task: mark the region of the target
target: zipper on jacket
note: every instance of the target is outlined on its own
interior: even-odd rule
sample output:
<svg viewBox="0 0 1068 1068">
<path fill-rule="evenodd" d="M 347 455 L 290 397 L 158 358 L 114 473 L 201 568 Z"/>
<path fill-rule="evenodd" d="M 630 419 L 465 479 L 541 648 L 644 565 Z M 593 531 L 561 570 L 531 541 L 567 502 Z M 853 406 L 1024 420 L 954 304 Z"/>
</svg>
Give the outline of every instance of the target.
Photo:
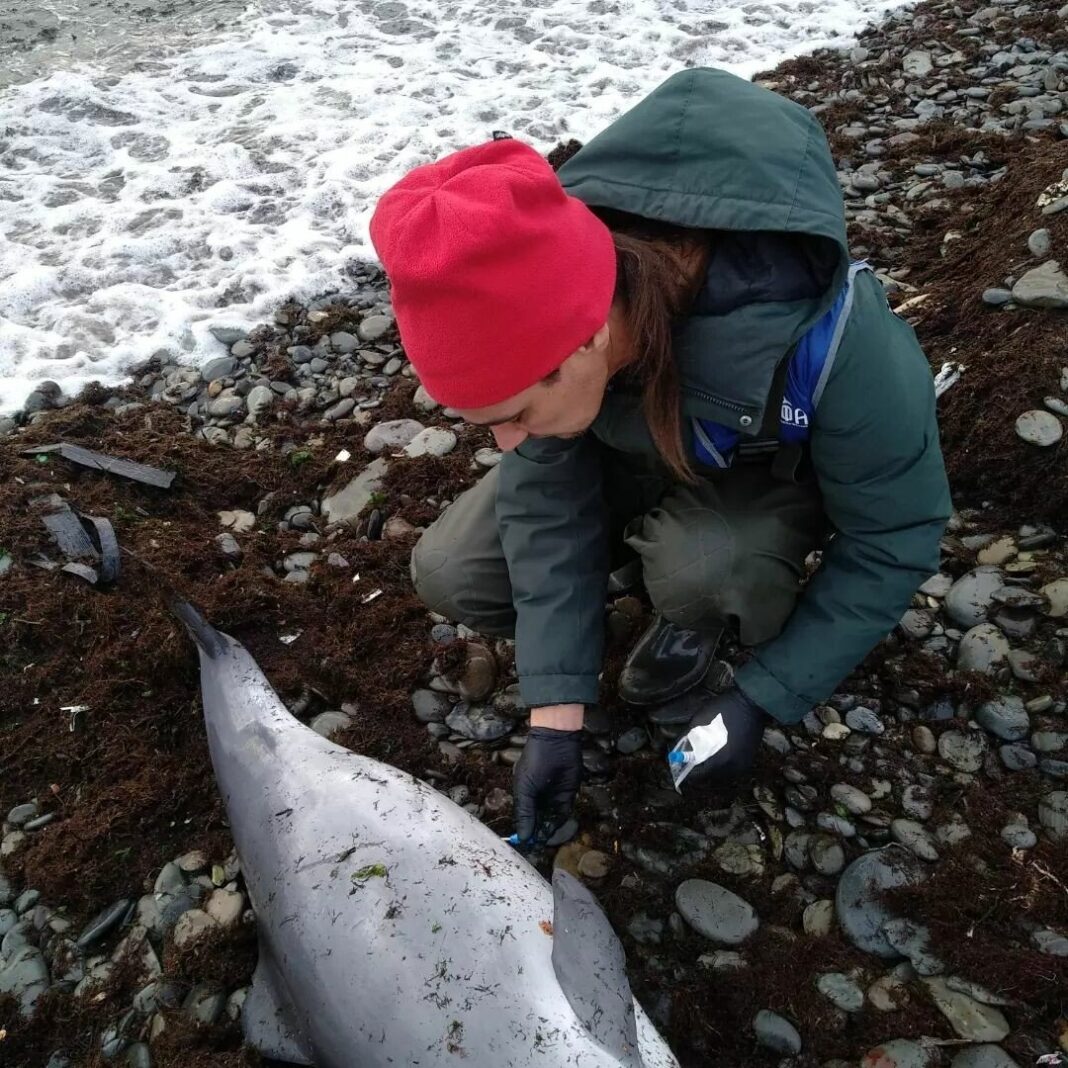
<svg viewBox="0 0 1068 1068">
<path fill-rule="evenodd" d="M 682 386 L 682 392 L 695 396 L 707 402 L 744 414 L 748 413 L 751 409 L 751 406 L 741 404 L 720 398 L 715 395 L 694 387 L 686 386 Z"/>
</svg>

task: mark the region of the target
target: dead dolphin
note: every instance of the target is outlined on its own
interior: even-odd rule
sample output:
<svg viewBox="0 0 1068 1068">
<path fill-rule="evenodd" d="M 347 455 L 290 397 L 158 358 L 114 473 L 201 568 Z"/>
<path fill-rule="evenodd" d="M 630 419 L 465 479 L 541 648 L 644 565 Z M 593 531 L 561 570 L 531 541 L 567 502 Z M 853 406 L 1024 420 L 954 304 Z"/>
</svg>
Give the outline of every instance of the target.
<svg viewBox="0 0 1068 1068">
<path fill-rule="evenodd" d="M 247 1041 L 271 1058 L 326 1068 L 471 1064 L 500 1066 L 678 1068 L 676 1059 L 629 991 L 621 945 L 596 901 L 582 883 L 561 870 L 550 886 L 528 862 L 479 821 L 434 789 L 404 772 L 342 748 L 303 725 L 288 712 L 249 653 L 238 642 L 214 630 L 188 605 L 174 606 L 199 646 L 204 712 L 211 758 L 258 923 L 261 953 L 242 1015 Z"/>
</svg>

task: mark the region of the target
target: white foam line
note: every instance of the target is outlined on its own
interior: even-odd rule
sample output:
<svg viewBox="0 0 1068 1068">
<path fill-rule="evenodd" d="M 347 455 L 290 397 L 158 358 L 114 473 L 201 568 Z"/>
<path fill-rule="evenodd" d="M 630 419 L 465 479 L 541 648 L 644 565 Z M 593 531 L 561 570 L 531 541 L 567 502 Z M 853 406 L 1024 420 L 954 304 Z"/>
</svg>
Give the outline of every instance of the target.
<svg viewBox="0 0 1068 1068">
<path fill-rule="evenodd" d="M 745 76 L 818 46 L 847 43 L 865 23 L 900 5 L 893 0 L 830 0 L 698 3 L 687 0 L 546 0 L 535 11 L 514 0 L 380 0 L 278 0 L 272 9 L 246 18 L 234 31 L 174 56 L 146 54 L 142 68 L 112 77 L 99 68 L 68 71 L 7 90 L 0 103 L 0 410 L 11 410 L 41 379 L 54 378 L 70 393 L 91 379 L 117 383 L 132 364 L 162 350 L 194 364 L 222 351 L 207 329 L 210 324 L 255 325 L 285 298 L 305 299 L 342 287 L 348 260 L 373 256 L 366 225 L 377 195 L 409 168 L 505 130 L 547 151 L 559 139 L 589 137 L 675 70 L 692 65 L 718 65 Z"/>
</svg>

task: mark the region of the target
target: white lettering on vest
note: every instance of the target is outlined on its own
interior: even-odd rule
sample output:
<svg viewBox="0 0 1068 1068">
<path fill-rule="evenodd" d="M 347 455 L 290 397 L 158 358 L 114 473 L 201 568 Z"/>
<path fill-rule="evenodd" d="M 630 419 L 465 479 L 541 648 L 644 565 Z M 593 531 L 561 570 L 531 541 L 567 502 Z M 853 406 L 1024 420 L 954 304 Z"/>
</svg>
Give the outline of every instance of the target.
<svg viewBox="0 0 1068 1068">
<path fill-rule="evenodd" d="M 782 402 L 781 411 L 781 422 L 787 425 L 799 427 L 807 427 L 809 423 L 808 415 L 802 408 L 793 406 L 785 397 Z"/>
</svg>

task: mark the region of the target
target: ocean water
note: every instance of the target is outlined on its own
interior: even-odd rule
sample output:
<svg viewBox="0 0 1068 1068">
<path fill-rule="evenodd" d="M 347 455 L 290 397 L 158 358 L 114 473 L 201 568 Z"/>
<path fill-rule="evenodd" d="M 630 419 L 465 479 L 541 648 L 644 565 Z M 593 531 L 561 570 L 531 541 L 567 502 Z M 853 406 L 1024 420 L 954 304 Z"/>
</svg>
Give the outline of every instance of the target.
<svg viewBox="0 0 1068 1068">
<path fill-rule="evenodd" d="M 163 350 L 193 365 L 223 352 L 209 326 L 255 326 L 282 300 L 310 298 L 342 288 L 346 263 L 373 256 L 366 227 L 377 196 L 409 168 L 504 130 L 546 151 L 562 138 L 588 138 L 674 71 L 694 64 L 722 67 L 746 76 L 821 45 L 847 45 L 858 30 L 900 4 L 898 0 L 306 0 L 53 0 L 0 0 L 0 80 L 0 412 L 17 407 L 37 382 L 51 378 L 71 393 L 90 380 L 119 383 L 134 363 Z"/>
</svg>

